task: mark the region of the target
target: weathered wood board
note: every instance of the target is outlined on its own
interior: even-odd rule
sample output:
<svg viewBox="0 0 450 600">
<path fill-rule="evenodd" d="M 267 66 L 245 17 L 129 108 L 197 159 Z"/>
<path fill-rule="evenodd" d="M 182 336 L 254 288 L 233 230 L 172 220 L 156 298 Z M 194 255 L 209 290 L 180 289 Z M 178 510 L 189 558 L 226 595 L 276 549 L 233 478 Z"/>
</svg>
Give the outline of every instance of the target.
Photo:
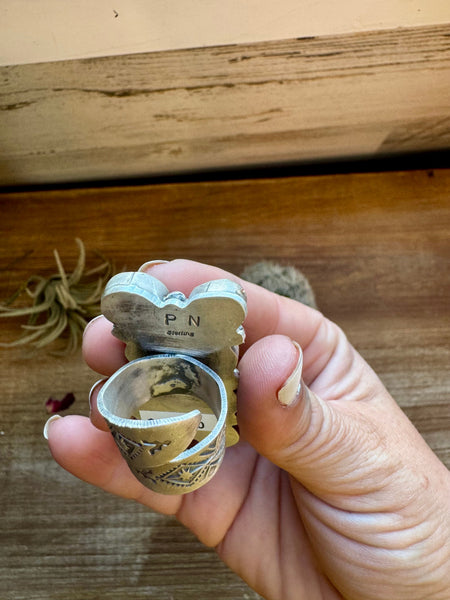
<svg viewBox="0 0 450 600">
<path fill-rule="evenodd" d="M 221 0 L 175 0 L 169 3 L 158 0 L 107 0 L 77 0 L 41 0 L 37 3 L 31 3 L 27 0 L 2 0 L 2 18 L 0 22 L 0 65 L 26 64 L 52 61 L 213 46 L 261 42 L 310 36 L 318 36 L 444 24 L 450 23 L 450 8 L 447 0 L 382 0 L 362 3 L 358 0 L 347 0 L 337 3 L 333 0 L 309 0 L 303 3 L 296 0 L 247 0 L 243 2 L 236 0 L 225 2 Z"/>
<path fill-rule="evenodd" d="M 0 186 L 140 177 L 227 168 L 262 166 L 349 157 L 369 157 L 446 148 L 450 146 L 450 24 L 434 26 L 172 51 L 0 67 Z"/>
</svg>

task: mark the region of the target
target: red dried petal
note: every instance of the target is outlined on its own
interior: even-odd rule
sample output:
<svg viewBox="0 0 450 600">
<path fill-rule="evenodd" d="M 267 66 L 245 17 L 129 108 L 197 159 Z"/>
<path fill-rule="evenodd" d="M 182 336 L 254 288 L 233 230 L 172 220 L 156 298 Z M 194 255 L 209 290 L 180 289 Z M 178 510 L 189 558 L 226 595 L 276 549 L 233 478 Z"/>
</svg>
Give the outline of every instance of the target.
<svg viewBox="0 0 450 600">
<path fill-rule="evenodd" d="M 46 409 L 49 414 L 53 414 L 65 410 L 71 406 L 75 402 L 75 397 L 73 393 L 67 393 L 61 400 L 55 399 L 51 397 L 47 400 L 45 405 Z"/>
</svg>

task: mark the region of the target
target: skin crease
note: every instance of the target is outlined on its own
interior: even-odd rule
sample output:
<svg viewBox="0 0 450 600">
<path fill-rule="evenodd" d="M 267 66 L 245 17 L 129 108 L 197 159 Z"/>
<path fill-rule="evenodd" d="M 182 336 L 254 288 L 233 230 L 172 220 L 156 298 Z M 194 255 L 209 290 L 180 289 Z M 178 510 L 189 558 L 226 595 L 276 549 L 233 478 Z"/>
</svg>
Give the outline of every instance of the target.
<svg viewBox="0 0 450 600">
<path fill-rule="evenodd" d="M 91 396 L 91 419 L 69 416 L 52 422 L 48 432 L 50 449 L 56 461 L 73 474 L 112 493 L 141 502 L 155 511 L 175 515 L 249 584 L 268 600 L 382 600 L 450 600 L 450 475 L 381 384 L 377 376 L 352 347 L 341 330 L 315 310 L 242 281 L 248 295 L 247 340 L 239 362 L 238 419 L 242 441 L 228 450 L 219 472 L 207 485 L 185 496 L 162 496 L 143 487 L 131 474 L 96 408 L 97 386 Z M 90 324 L 85 333 L 83 350 L 86 361 L 96 371 L 108 377 L 125 363 L 124 345 L 111 335 L 111 324 L 101 317 Z M 169 288 L 189 294 L 194 287 L 208 280 L 234 276 L 213 267 L 182 260 L 151 266 L 151 273 Z M 282 406 L 276 397 L 298 362 L 298 350 L 291 340 L 295 340 L 303 349 L 303 387 L 289 406 Z"/>
</svg>

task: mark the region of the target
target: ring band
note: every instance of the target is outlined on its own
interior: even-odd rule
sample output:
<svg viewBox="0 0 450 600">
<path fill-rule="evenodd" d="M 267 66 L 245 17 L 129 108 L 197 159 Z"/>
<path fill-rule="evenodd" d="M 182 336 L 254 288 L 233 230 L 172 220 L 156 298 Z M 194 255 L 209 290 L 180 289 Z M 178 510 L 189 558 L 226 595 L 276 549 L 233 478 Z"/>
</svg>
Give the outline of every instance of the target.
<svg viewBox="0 0 450 600">
<path fill-rule="evenodd" d="M 225 435 L 228 406 L 226 389 L 220 377 L 210 368 L 196 359 L 182 354 L 160 354 L 137 359 L 127 364 L 115 373 L 100 390 L 97 401 L 99 411 L 105 419 L 117 444 L 131 471 L 140 482 L 155 492 L 174 495 L 190 492 L 200 487 L 212 478 L 221 464 L 225 451 Z M 200 441 L 192 445 L 203 416 L 198 409 L 179 416 L 149 420 L 133 417 L 147 403 L 153 398 L 175 399 L 180 394 L 201 400 L 206 403 L 216 418 L 216 422 L 209 434 Z"/>
</svg>

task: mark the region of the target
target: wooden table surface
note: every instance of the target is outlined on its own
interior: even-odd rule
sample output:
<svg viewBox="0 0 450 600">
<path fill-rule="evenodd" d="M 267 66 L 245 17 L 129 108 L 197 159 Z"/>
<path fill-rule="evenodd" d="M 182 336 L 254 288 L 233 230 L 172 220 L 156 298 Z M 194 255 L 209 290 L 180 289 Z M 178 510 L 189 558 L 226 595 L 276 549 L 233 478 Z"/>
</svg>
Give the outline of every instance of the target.
<svg viewBox="0 0 450 600">
<path fill-rule="evenodd" d="M 147 259 L 185 257 L 210 262 L 238 273 L 247 265 L 264 258 L 301 267 L 313 285 L 320 308 L 346 330 L 350 339 L 379 374 L 385 384 L 440 458 L 450 467 L 450 170 L 436 170 L 260 180 L 172 184 L 153 186 L 12 193 L 0 195 L 0 298 L 7 298 L 30 274 L 55 272 L 52 250 L 57 247 L 68 270 L 73 267 L 77 254 L 74 237 L 84 240 L 93 264 L 96 249 L 115 261 L 118 268 L 135 269 Z M 45 399 L 73 391 L 77 400 L 69 412 L 88 414 L 87 391 L 98 376 L 83 365 L 80 355 L 59 359 L 42 352 L 30 358 L 27 350 L 1 350 L 0 449 L 0 598 L 6 600 L 44 600 L 145 599 L 171 600 L 254 599 L 256 595 L 177 523 L 129 502 L 109 496 L 67 474 L 52 461 L 41 432 L 46 418 Z M 17 334 L 17 323 L 0 322 L 2 342 Z"/>
</svg>

